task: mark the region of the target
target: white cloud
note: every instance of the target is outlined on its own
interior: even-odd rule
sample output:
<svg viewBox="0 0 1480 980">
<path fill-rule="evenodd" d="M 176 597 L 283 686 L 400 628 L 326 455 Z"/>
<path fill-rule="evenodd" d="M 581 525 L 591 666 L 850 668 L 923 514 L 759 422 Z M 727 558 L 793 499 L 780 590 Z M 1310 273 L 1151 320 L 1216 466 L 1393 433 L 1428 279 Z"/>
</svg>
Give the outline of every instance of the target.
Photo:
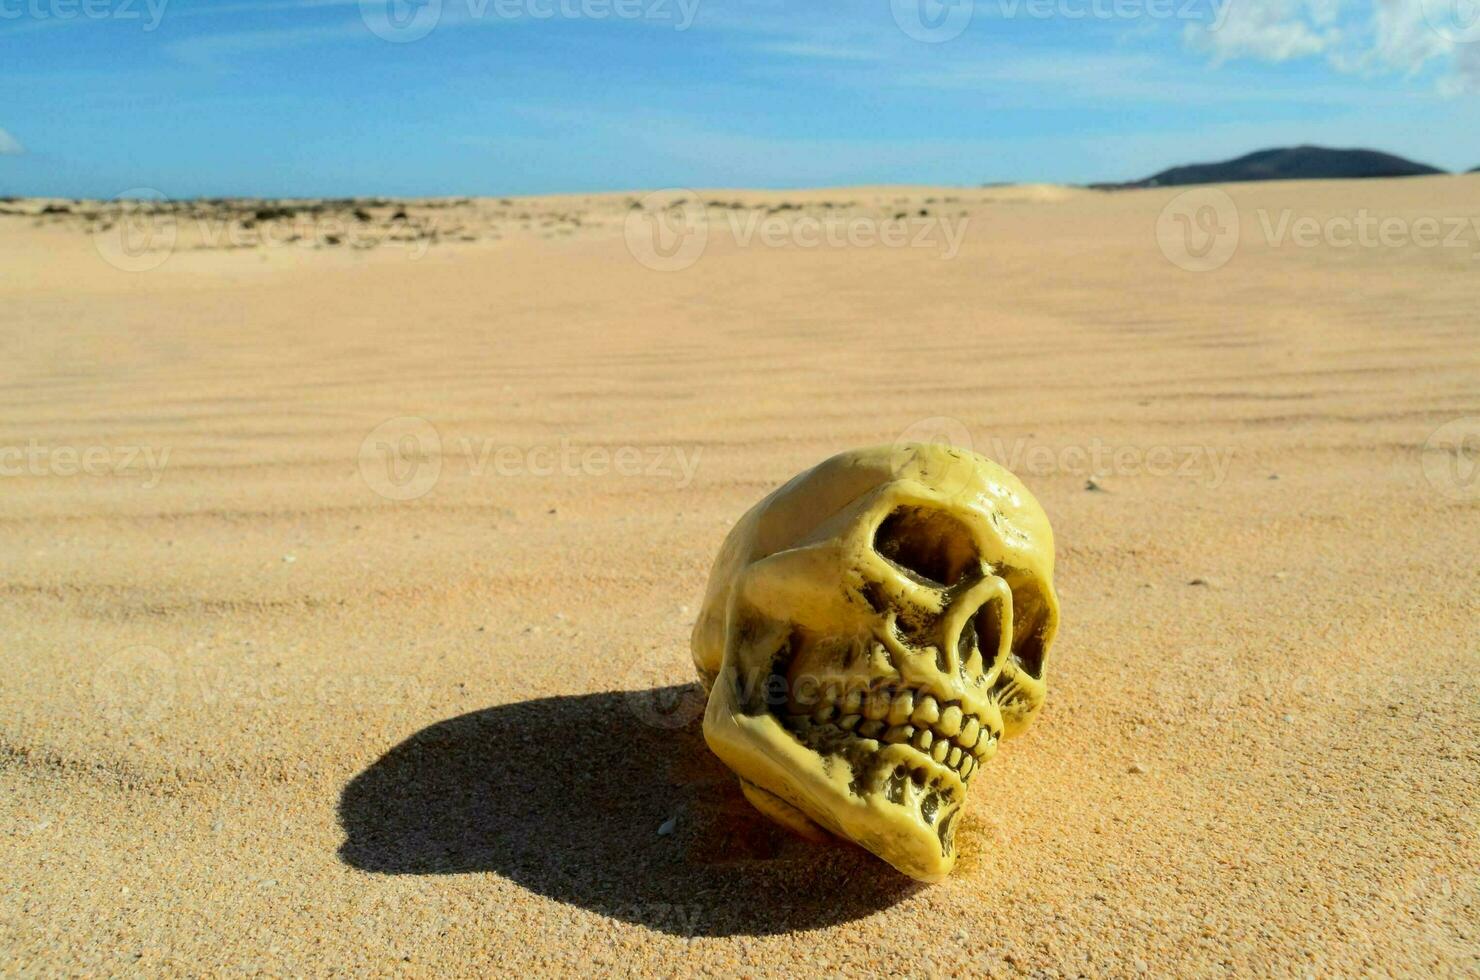
<svg viewBox="0 0 1480 980">
<path fill-rule="evenodd" d="M 1332 19 L 1329 10 L 1303 0 L 1229 0 L 1222 23 L 1188 25 L 1187 34 L 1194 45 L 1209 52 L 1218 63 L 1239 58 L 1254 58 L 1276 62 L 1322 54 L 1335 43 L 1337 32 L 1330 25 Z"/>
<path fill-rule="evenodd" d="M 20 155 L 26 152 L 24 146 L 13 136 L 1 127 L 0 130 L 0 155 Z"/>
<path fill-rule="evenodd" d="M 1221 22 L 1188 25 L 1183 35 L 1191 47 L 1209 53 L 1216 63 L 1243 58 L 1280 62 L 1300 58 L 1321 57 L 1336 70 L 1356 74 L 1393 73 L 1410 76 L 1432 68 L 1439 72 L 1439 90 L 1451 94 L 1480 87 L 1480 37 L 1472 43 L 1461 43 L 1442 29 L 1448 5 L 1476 4 L 1476 0 L 1230 0 Z"/>
</svg>

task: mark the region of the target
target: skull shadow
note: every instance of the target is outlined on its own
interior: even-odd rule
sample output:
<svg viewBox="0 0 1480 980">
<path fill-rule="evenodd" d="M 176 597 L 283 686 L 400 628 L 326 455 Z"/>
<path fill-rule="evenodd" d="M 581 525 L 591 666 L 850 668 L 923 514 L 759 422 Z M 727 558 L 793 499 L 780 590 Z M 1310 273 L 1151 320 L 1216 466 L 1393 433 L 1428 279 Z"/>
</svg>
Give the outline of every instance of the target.
<svg viewBox="0 0 1480 980">
<path fill-rule="evenodd" d="M 762 935 L 819 928 L 860 918 L 894 904 L 922 887 L 850 843 L 815 844 L 793 836 L 749 807 L 732 773 L 710 754 L 702 735 L 703 692 L 696 684 L 643 690 L 545 698 L 480 710 L 438 722 L 407 738 L 354 778 L 342 792 L 338 814 L 347 837 L 338 854 L 351 867 L 374 873 L 430 875 L 493 872 L 537 893 L 611 917 L 679 936 Z"/>
</svg>

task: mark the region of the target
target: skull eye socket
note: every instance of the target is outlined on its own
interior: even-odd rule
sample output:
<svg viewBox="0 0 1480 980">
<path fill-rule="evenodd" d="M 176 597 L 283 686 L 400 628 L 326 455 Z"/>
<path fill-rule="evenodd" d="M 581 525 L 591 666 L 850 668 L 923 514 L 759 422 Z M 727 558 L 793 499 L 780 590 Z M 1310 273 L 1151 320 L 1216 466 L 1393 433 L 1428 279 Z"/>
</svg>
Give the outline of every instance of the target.
<svg viewBox="0 0 1480 980">
<path fill-rule="evenodd" d="M 918 506 L 901 506 L 892 511 L 880 524 L 874 535 L 874 549 L 886 560 L 928 584 L 940 587 L 956 585 L 978 559 L 972 533 L 962 522 L 944 511 Z"/>
</svg>

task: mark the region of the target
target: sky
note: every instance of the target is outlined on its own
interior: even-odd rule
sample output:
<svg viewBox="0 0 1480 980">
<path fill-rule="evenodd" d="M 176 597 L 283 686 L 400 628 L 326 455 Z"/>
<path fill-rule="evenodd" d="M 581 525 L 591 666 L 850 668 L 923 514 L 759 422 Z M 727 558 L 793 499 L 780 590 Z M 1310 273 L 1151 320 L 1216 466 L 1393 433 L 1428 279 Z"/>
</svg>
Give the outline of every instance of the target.
<svg viewBox="0 0 1480 980">
<path fill-rule="evenodd" d="M 1140 178 L 1172 165 L 1221 159 L 1264 148 L 1307 143 L 1380 149 L 1455 171 L 1480 166 L 1480 0 L 560 0 L 0 0 L 0 195 L 108 198 L 145 190 L 171 197 L 513 195 L 664 188 L 1110 181 Z"/>
</svg>

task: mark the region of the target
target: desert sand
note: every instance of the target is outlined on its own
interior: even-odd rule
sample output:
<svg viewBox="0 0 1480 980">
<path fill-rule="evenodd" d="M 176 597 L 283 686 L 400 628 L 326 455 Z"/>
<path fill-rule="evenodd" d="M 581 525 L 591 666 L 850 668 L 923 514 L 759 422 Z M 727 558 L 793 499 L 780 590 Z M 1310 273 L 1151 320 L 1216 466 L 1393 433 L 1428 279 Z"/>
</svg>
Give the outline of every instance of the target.
<svg viewBox="0 0 1480 980">
<path fill-rule="evenodd" d="M 1102 193 L 1064 188 L 849 188 L 810 192 L 700 191 L 710 228 L 701 256 L 669 272 L 637 262 L 627 232 L 642 195 L 294 205 L 286 214 L 235 201 L 131 215 L 82 201 L 0 203 L 0 644 L 0 971 L 20 974 L 597 972 L 720 976 L 892 971 L 917 975 L 1470 974 L 1480 968 L 1480 580 L 1480 484 L 1456 441 L 1480 447 L 1480 236 L 1472 226 L 1455 245 L 1272 240 L 1263 220 L 1370 216 L 1456 228 L 1480 216 L 1480 175 L 1396 180 L 1226 186 L 1241 235 L 1225 265 L 1198 273 L 1167 260 L 1156 231 L 1173 189 Z M 942 885 L 917 886 L 850 844 L 813 845 L 764 822 L 702 744 L 687 643 L 712 557 L 734 519 L 775 485 L 836 451 L 935 433 L 967 442 L 1021 475 L 1055 522 L 1062 617 L 1044 713 L 973 782 L 958 870 Z M 798 240 L 798 220 L 937 229 L 917 246 Z M 768 242 L 738 241 L 729 215 L 790 221 Z"/>
</svg>

